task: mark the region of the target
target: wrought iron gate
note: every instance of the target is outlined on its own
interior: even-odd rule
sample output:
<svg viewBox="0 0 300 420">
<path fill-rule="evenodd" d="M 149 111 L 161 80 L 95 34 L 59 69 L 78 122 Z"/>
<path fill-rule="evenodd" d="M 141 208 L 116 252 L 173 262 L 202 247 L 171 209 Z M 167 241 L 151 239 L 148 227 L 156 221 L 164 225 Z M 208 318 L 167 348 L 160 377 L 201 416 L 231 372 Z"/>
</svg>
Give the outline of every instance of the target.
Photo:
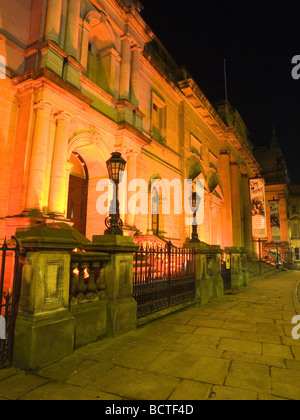
<svg viewBox="0 0 300 420">
<path fill-rule="evenodd" d="M 195 298 L 196 283 L 195 274 L 195 251 L 190 249 L 181 249 L 172 247 L 170 242 L 164 247 L 162 246 L 148 245 L 144 248 L 142 247 L 134 254 L 134 262 L 133 295 L 138 304 L 138 316 L 139 318 L 193 299 Z"/>
<path fill-rule="evenodd" d="M 17 313 L 17 306 L 19 293 L 20 281 L 19 283 L 21 266 L 20 259 L 21 254 L 19 245 L 16 239 L 14 238 L 8 241 L 5 239 L 3 244 L 0 248 L 0 319 L 1 323 L 0 356 L 0 369 L 1 369 L 11 366 L 12 362 L 14 338 L 15 324 Z"/>
</svg>

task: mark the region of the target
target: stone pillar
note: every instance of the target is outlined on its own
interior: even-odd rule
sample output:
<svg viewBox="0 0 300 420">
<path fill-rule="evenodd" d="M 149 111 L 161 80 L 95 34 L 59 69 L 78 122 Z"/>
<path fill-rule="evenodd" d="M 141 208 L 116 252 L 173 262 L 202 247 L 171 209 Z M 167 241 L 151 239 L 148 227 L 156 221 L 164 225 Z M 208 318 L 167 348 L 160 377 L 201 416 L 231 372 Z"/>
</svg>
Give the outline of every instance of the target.
<svg viewBox="0 0 300 420">
<path fill-rule="evenodd" d="M 49 213 L 61 217 L 66 217 L 65 201 L 66 202 L 67 183 L 68 155 L 67 157 L 68 147 L 69 125 L 72 118 L 69 114 L 61 113 L 56 116 L 57 122 L 57 126 L 54 150 L 53 159 L 49 205 Z"/>
<path fill-rule="evenodd" d="M 244 231 L 244 245 L 247 250 L 252 251 L 252 224 L 251 205 L 250 194 L 249 179 L 247 174 L 243 174 L 242 177 L 242 183 L 243 199 Z"/>
<path fill-rule="evenodd" d="M 220 246 L 210 246 L 207 254 L 208 262 L 208 275 L 212 283 L 213 289 L 213 293 L 212 298 L 221 298 L 224 294 L 224 283 L 223 279 L 221 275 L 221 259 L 222 251 Z"/>
<path fill-rule="evenodd" d="M 79 32 L 79 22 L 80 14 L 81 0 L 69 0 L 67 19 L 66 26 L 65 48 L 65 52 L 70 56 L 77 59 L 78 50 Z"/>
<path fill-rule="evenodd" d="M 231 185 L 232 207 L 232 220 L 233 242 L 233 246 L 239 246 L 237 247 L 243 246 L 242 231 L 242 223 L 241 216 L 242 218 L 241 201 L 240 175 L 238 163 L 231 163 Z"/>
<path fill-rule="evenodd" d="M 84 20 L 82 23 L 82 32 L 81 51 L 80 62 L 83 67 L 86 71 L 87 68 L 88 54 L 89 41 L 90 31 L 90 27 L 88 23 Z"/>
<path fill-rule="evenodd" d="M 244 285 L 244 281 L 242 259 L 242 255 L 244 254 L 244 250 L 242 248 L 238 247 L 230 247 L 225 249 L 230 252 L 231 256 L 231 285 L 233 290 L 241 289 Z"/>
<path fill-rule="evenodd" d="M 220 173 L 221 175 L 224 194 L 224 200 L 222 212 L 223 213 L 222 222 L 223 227 L 222 238 L 222 245 L 224 249 L 227 246 L 232 246 L 233 241 L 232 228 L 232 209 L 231 186 L 230 159 L 230 156 L 228 152 L 223 152 L 220 156 Z"/>
<path fill-rule="evenodd" d="M 58 44 L 59 40 L 61 24 L 62 4 L 62 0 L 48 0 L 47 9 L 46 21 L 45 28 L 45 40 L 50 40 Z"/>
<path fill-rule="evenodd" d="M 16 235 L 22 250 L 26 253 L 25 262 L 22 272 L 22 278 L 18 312 L 15 331 L 14 354 L 14 366 L 22 369 L 31 370 L 38 369 L 72 355 L 74 350 L 74 319 L 69 310 L 70 267 L 71 259 L 71 250 L 77 247 L 78 243 L 72 237 L 72 232 L 68 230 L 45 227 L 35 227 L 16 231 Z"/>
<path fill-rule="evenodd" d="M 52 110 L 52 106 L 42 100 L 35 105 L 36 115 L 35 127 L 34 132 L 31 152 L 30 169 L 28 181 L 26 205 L 26 210 L 37 210 L 42 211 L 44 194 L 45 177 L 46 173 L 48 144 L 50 121 L 50 117 Z"/>
<path fill-rule="evenodd" d="M 221 276 L 221 256 L 222 252 L 220 246 L 213 246 L 203 243 L 190 243 L 188 242 L 184 244 L 184 248 L 194 249 L 196 254 L 196 299 L 199 299 L 203 305 L 209 302 L 213 298 L 221 297 L 224 293 L 224 289 L 223 280 Z"/>
<path fill-rule="evenodd" d="M 128 184 L 137 177 L 137 159 L 138 153 L 134 151 L 131 151 L 127 153 L 127 178 Z M 128 191 L 127 200 L 128 204 L 130 202 L 130 208 L 127 209 L 127 213 L 126 220 L 127 224 L 131 227 L 134 227 L 136 223 L 136 201 L 134 200 L 130 201 L 131 198 L 135 195 L 135 192 L 132 192 Z"/>
<path fill-rule="evenodd" d="M 129 100 L 130 88 L 131 65 L 131 54 L 130 37 L 125 34 L 121 40 L 122 45 L 121 50 L 122 59 L 121 57 L 120 76 L 120 89 L 119 91 L 120 99 Z"/>
<path fill-rule="evenodd" d="M 131 84 L 130 101 L 134 106 L 138 108 L 139 107 L 140 93 L 140 48 L 136 45 L 131 49 L 132 53 L 131 70 Z"/>
<path fill-rule="evenodd" d="M 116 337 L 134 331 L 137 326 L 137 303 L 133 297 L 133 254 L 139 247 L 133 243 L 135 238 L 131 237 L 112 235 L 93 236 L 93 250 L 99 252 L 106 252 L 111 254 L 111 261 L 104 269 L 102 273 L 103 280 L 106 284 L 107 312 L 107 337 Z"/>
</svg>

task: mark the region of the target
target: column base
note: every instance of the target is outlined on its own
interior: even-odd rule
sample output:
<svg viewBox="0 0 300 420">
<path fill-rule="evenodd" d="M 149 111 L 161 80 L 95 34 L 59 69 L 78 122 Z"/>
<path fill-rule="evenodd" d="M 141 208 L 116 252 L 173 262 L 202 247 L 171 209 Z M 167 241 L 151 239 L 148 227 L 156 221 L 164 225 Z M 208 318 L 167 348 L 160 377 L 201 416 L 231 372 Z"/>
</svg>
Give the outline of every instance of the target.
<svg viewBox="0 0 300 420">
<path fill-rule="evenodd" d="M 58 213 L 50 213 L 46 216 L 52 221 L 56 221 L 65 222 L 70 222 L 69 219 L 66 218 L 64 214 Z"/>
<path fill-rule="evenodd" d="M 19 215 L 9 216 L 4 219 L 4 228 L 3 226 L 4 233 L 7 238 L 10 238 L 16 234 L 17 229 L 21 228 L 21 229 L 40 226 L 47 226 L 47 217 L 39 210 L 27 210 Z"/>
</svg>

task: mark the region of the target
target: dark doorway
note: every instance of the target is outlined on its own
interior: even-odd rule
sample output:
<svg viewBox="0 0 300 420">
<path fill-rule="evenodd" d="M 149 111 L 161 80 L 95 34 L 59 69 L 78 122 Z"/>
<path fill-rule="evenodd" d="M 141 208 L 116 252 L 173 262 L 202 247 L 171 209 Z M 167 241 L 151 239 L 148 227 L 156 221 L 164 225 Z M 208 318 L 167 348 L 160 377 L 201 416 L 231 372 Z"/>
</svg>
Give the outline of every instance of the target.
<svg viewBox="0 0 300 420">
<path fill-rule="evenodd" d="M 73 153 L 71 157 L 70 161 L 73 165 L 70 175 L 69 184 L 68 209 L 67 217 L 70 221 L 74 223 L 73 227 L 83 235 L 87 234 L 86 233 L 87 210 L 88 194 L 88 172 L 85 163 L 78 153 Z"/>
</svg>

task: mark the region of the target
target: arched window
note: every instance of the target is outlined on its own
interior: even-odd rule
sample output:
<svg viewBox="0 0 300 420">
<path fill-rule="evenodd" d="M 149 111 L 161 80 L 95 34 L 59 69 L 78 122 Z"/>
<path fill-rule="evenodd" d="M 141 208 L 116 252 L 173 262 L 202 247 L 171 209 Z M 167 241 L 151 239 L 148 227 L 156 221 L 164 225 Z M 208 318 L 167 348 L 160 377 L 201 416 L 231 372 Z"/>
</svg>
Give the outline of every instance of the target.
<svg viewBox="0 0 300 420">
<path fill-rule="evenodd" d="M 70 162 L 73 166 L 70 173 L 69 184 L 68 207 L 67 217 L 74 225 L 72 226 L 82 234 L 85 235 L 86 231 L 87 211 L 88 189 L 88 185 L 89 179 L 87 167 L 83 159 L 77 152 L 73 152 L 70 159 Z"/>
<path fill-rule="evenodd" d="M 120 68 L 119 41 L 112 27 L 106 18 L 103 13 L 90 12 L 88 20 L 91 29 L 89 33 L 89 40 L 87 58 L 87 76 L 91 81 L 113 96 L 117 98 L 118 90 L 118 76 Z"/>
</svg>

